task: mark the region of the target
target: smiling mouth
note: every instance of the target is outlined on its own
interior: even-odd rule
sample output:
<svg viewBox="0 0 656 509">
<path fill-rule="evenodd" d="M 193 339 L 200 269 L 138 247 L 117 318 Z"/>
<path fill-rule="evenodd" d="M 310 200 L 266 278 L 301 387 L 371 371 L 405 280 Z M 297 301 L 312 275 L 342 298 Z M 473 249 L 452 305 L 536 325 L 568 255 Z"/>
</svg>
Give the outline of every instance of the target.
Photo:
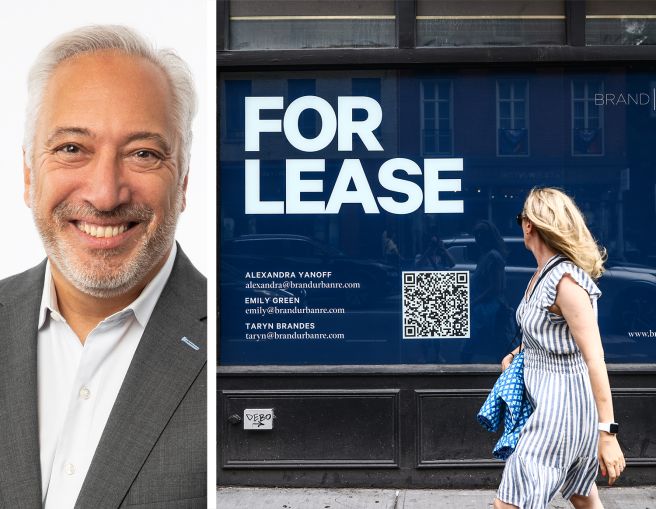
<svg viewBox="0 0 656 509">
<path fill-rule="evenodd" d="M 113 225 L 99 225 L 82 221 L 74 221 L 75 226 L 81 231 L 95 238 L 110 238 L 118 236 L 138 224 L 139 223 L 133 222 L 124 223 Z"/>
</svg>

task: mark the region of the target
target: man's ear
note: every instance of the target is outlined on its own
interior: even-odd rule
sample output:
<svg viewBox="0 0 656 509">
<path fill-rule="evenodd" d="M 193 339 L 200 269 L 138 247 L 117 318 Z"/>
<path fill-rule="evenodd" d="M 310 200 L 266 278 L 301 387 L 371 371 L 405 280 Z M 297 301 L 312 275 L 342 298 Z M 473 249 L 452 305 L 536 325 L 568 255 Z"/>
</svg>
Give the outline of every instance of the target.
<svg viewBox="0 0 656 509">
<path fill-rule="evenodd" d="M 23 148 L 23 161 L 24 183 L 24 201 L 27 206 L 30 207 L 30 191 L 32 183 L 32 173 L 27 163 L 26 156 L 25 148 Z"/>
<path fill-rule="evenodd" d="M 181 212 L 185 210 L 186 208 L 186 194 L 188 182 L 188 174 L 184 176 L 183 183 L 182 189 L 183 187 L 183 192 L 182 203 Z"/>
</svg>

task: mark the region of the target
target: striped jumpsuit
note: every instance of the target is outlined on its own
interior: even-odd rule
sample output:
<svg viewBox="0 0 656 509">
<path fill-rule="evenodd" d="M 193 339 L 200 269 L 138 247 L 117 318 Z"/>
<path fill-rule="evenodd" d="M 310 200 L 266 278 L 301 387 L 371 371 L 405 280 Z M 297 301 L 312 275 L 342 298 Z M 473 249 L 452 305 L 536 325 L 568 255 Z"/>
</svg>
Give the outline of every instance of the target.
<svg viewBox="0 0 656 509">
<path fill-rule="evenodd" d="M 595 314 L 597 310 L 596 302 L 601 293 L 588 274 L 568 260 L 554 267 L 539 283 L 530 296 L 525 295 L 517 310 L 517 320 L 522 325 L 525 354 L 525 382 L 528 396 L 536 408 L 521 432 L 516 450 L 507 460 L 497 495 L 500 500 L 524 509 L 544 509 L 559 489 L 566 500 L 575 494 L 588 496 L 597 474 L 598 416 L 586 365 L 563 317 L 547 311 L 555 302 L 558 282 L 568 273 L 589 295 Z M 549 267 L 560 254 L 545 263 L 545 268 Z"/>
</svg>

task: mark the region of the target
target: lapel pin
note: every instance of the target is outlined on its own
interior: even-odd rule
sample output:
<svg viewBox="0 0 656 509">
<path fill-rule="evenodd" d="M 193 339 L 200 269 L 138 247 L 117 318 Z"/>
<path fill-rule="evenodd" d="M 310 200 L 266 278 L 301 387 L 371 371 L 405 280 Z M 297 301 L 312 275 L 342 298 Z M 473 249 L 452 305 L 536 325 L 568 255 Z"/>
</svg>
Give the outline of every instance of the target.
<svg viewBox="0 0 656 509">
<path fill-rule="evenodd" d="M 184 343 L 193 349 L 197 351 L 201 348 L 198 346 L 186 337 L 182 337 L 181 340 Z"/>
</svg>

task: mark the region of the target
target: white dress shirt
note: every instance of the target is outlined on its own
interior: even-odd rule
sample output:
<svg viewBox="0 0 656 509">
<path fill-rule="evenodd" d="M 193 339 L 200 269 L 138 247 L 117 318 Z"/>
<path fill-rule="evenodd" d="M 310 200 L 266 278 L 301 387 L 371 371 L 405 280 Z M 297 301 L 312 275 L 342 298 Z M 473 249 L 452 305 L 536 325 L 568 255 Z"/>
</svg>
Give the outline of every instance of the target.
<svg viewBox="0 0 656 509">
<path fill-rule="evenodd" d="M 88 335 L 83 345 L 59 312 L 55 287 L 52 280 L 50 261 L 47 265 L 39 318 L 37 359 L 39 431 L 43 505 L 44 509 L 73 509 L 111 411 L 143 332 L 171 272 L 177 249 L 175 245 L 162 268 L 135 301 L 122 310 L 104 319 Z"/>
</svg>

